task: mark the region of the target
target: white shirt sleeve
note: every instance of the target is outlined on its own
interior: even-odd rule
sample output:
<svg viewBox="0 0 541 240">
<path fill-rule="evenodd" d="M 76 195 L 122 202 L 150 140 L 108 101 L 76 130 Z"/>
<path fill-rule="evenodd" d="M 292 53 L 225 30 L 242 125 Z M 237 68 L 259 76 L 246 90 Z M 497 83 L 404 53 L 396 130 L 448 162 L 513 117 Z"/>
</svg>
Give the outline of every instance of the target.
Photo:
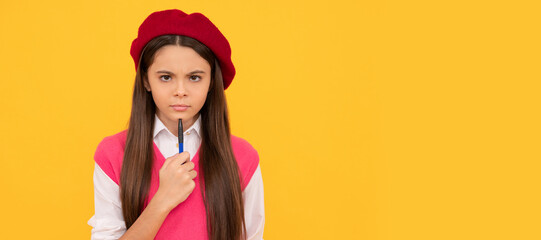
<svg viewBox="0 0 541 240">
<path fill-rule="evenodd" d="M 247 240 L 262 240 L 265 220 L 264 201 L 264 193 L 262 176 L 259 164 L 252 177 L 243 192 L 244 206 L 245 220 L 247 235 Z"/>
<path fill-rule="evenodd" d="M 88 222 L 89 225 L 93 227 L 91 234 L 91 240 L 119 239 L 126 231 L 125 223 L 123 217 L 119 192 L 119 186 L 101 169 L 96 162 L 95 166 L 93 179 L 94 183 L 95 207 L 95 214 Z"/>
</svg>

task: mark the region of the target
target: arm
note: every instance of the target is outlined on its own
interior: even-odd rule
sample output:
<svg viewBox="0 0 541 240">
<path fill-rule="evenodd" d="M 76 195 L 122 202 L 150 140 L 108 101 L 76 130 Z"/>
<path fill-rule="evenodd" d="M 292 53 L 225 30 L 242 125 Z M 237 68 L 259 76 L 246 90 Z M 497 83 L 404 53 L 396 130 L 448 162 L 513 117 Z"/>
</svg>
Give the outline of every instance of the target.
<svg viewBox="0 0 541 240">
<path fill-rule="evenodd" d="M 157 233 L 170 211 L 180 203 L 184 201 L 193 190 L 195 186 L 193 179 L 197 174 L 193 169 L 195 165 L 191 162 L 181 165 L 189 159 L 188 152 L 176 155 L 167 159 L 160 170 L 160 187 L 145 209 L 131 227 L 126 231 L 125 223 L 123 218 L 118 185 L 112 180 L 96 165 L 94 177 L 96 214 L 87 222 L 93 227 L 91 239 L 125 239 L 135 240 L 140 239 L 153 239 Z"/>
<path fill-rule="evenodd" d="M 141 214 L 134 223 L 120 239 L 138 240 L 142 240 L 146 239 L 153 240 L 170 211 L 187 198 L 192 192 L 195 187 L 195 183 L 193 180 L 197 174 L 194 170 L 194 163 L 189 161 L 190 157 L 188 152 L 183 152 L 180 154 L 176 154 L 165 161 L 159 172 L 159 180 L 160 185 L 155 195 Z"/>
<path fill-rule="evenodd" d="M 163 204 L 160 199 L 163 199 L 159 196 L 155 196 L 149 203 L 142 213 L 130 228 L 126 232 L 119 240 L 128 239 L 132 240 L 145 239 L 154 239 L 157 233 L 164 221 L 167 216 L 172 209 L 165 208 Z"/>
<path fill-rule="evenodd" d="M 95 214 L 88 222 L 89 225 L 93 227 L 91 233 L 91 240 L 110 239 L 117 239 L 123 235 L 126 230 L 125 224 L 122 213 L 121 204 L 119 196 L 119 187 L 113 180 L 108 177 L 104 171 L 100 168 L 98 164 L 95 164 L 94 175 L 93 174 L 94 190 Z"/>
<path fill-rule="evenodd" d="M 265 220 L 264 203 L 264 198 L 263 183 L 261 171 L 259 164 L 252 177 L 243 192 L 244 206 L 246 229 L 247 233 L 246 235 L 248 240 L 259 240 L 263 239 L 263 233 Z"/>
</svg>

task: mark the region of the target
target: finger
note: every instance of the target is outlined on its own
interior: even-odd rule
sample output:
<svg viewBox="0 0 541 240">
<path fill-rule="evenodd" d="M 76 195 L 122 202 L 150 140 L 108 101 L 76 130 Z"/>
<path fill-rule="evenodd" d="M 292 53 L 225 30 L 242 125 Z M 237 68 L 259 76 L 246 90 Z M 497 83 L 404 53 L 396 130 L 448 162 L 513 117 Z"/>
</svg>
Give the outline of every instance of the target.
<svg viewBox="0 0 541 240">
<path fill-rule="evenodd" d="M 170 157 L 165 160 L 163 166 L 162 164 L 162 168 L 165 167 L 171 163 L 169 162 L 175 161 L 173 160 L 179 156 L 176 156 L 180 154 L 177 153 L 176 154 Z"/>
<path fill-rule="evenodd" d="M 190 156 L 189 152 L 186 152 L 186 151 L 177 155 L 177 157 L 170 163 L 173 164 L 176 166 L 179 166 L 183 164 L 187 161 L 189 160 Z"/>
<path fill-rule="evenodd" d="M 184 171 L 190 171 L 194 169 L 195 165 L 192 161 L 187 161 L 189 162 L 185 162 L 185 164 L 181 166 L 186 170 Z"/>
</svg>

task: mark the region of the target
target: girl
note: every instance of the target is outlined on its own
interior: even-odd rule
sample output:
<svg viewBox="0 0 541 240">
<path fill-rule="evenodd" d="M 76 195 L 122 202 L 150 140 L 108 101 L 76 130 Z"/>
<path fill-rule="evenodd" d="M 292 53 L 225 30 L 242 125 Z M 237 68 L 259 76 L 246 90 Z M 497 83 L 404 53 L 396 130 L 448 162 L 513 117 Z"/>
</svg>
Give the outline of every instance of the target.
<svg viewBox="0 0 541 240">
<path fill-rule="evenodd" d="M 262 239 L 264 222 L 263 186 L 257 151 L 247 142 L 230 134 L 227 106 L 224 91 L 233 80 L 235 69 L 231 61 L 231 50 L 227 40 L 208 18 L 199 13 L 187 14 L 179 10 L 173 9 L 153 13 L 142 23 L 130 51 L 136 67 L 136 74 L 130 120 L 128 129 L 103 139 L 98 146 L 95 155 L 94 185 L 95 191 L 95 214 L 87 223 L 93 227 L 91 239 Z M 186 151 L 178 154 L 178 122 L 181 118 Z"/>
</svg>

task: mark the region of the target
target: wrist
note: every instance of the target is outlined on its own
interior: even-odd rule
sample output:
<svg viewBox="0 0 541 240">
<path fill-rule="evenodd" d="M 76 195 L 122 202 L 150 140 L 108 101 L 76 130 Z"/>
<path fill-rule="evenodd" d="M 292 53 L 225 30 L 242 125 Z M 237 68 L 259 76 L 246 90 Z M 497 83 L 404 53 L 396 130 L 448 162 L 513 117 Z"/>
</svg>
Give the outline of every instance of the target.
<svg viewBox="0 0 541 240">
<path fill-rule="evenodd" d="M 167 205 L 166 202 L 162 196 L 158 191 L 154 196 L 149 203 L 150 204 L 146 207 L 149 207 L 154 210 L 159 212 L 160 213 L 168 214 L 173 208 L 173 207 Z"/>
</svg>

